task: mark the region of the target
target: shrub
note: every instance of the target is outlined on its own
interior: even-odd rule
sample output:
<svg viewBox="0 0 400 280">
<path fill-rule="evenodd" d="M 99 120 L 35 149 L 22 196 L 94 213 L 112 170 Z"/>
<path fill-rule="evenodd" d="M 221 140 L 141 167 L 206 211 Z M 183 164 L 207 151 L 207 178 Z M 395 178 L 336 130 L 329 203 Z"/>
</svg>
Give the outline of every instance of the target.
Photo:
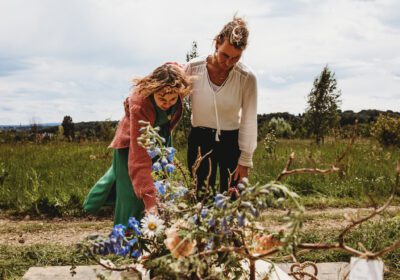
<svg viewBox="0 0 400 280">
<path fill-rule="evenodd" d="M 381 114 L 375 123 L 372 128 L 372 135 L 384 146 L 391 146 L 391 145 L 395 146 L 400 147 L 400 118 L 386 116 Z"/>
<path fill-rule="evenodd" d="M 269 131 L 273 130 L 275 131 L 275 135 L 279 138 L 291 138 L 293 134 L 291 125 L 286 121 L 282 118 L 272 118 L 269 123 Z"/>
</svg>

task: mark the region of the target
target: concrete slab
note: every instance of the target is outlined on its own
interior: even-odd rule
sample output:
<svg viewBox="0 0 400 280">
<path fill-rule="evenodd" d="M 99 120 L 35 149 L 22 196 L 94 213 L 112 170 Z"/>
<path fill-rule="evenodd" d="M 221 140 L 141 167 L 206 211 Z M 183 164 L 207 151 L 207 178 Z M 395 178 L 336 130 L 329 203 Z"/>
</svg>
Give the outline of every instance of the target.
<svg viewBox="0 0 400 280">
<path fill-rule="evenodd" d="M 96 279 L 119 280 L 127 279 L 138 280 L 140 279 L 135 272 L 123 272 L 113 271 L 107 270 L 102 267 L 98 265 L 92 265 L 90 266 L 77 266 L 75 270 L 76 273 L 73 277 L 71 274 L 71 266 L 60 266 L 38 267 L 31 267 L 25 274 L 22 279 L 25 280 L 64 280 L 68 279 L 79 280 L 92 280 Z"/>
<path fill-rule="evenodd" d="M 349 263 L 343 262 L 334 262 L 330 263 L 316 263 L 318 271 L 317 278 L 320 280 L 342 280 L 346 279 L 346 275 L 347 277 L 350 270 L 350 268 Z M 290 269 L 293 264 L 289 263 L 278 263 L 277 266 L 281 268 L 284 272 L 289 273 L 291 272 Z M 310 266 L 305 270 L 313 274 L 313 270 Z"/>
<path fill-rule="evenodd" d="M 89 266 L 77 266 L 75 270 L 76 273 L 73 277 L 70 272 L 71 266 L 34 267 L 31 267 L 26 273 L 23 278 L 25 280 L 63 280 L 67 279 L 78 280 L 87 280 L 104 279 L 117 280 L 130 279 L 135 280 L 139 278 L 135 272 L 120 272 L 107 270 L 100 266 L 96 265 Z M 339 262 L 335 263 L 317 263 L 318 272 L 317 276 L 319 280 L 345 280 L 346 275 L 349 273 L 350 264 L 343 262 Z M 257 263 L 257 274 L 257 279 L 264 279 L 262 271 L 269 271 L 269 263 L 258 261 L 261 263 Z M 293 265 L 289 263 L 278 263 L 277 273 L 290 273 L 290 267 Z M 278 278 L 282 278 L 283 274 L 277 277 Z M 142 279 L 148 279 L 146 276 Z M 312 272 L 312 271 L 307 269 L 307 271 Z M 273 276 L 272 279 L 276 279 Z"/>
</svg>

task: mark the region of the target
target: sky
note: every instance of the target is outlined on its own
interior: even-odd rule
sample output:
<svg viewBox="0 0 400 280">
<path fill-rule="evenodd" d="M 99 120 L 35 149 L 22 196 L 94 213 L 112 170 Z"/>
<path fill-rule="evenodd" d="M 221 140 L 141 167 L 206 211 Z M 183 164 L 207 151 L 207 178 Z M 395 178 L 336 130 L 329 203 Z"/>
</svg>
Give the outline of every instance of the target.
<svg viewBox="0 0 400 280">
<path fill-rule="evenodd" d="M 257 76 L 258 86 L 258 114 L 278 112 L 303 113 L 307 106 L 307 96 L 311 90 L 315 79 L 326 65 L 335 73 L 341 94 L 341 109 L 357 111 L 371 109 L 400 111 L 400 1 L 396 0 L 232 0 L 206 0 L 200 1 L 154 0 L 0 0 L 0 125 L 61 122 L 65 115 L 70 115 L 74 122 L 102 120 L 119 120 L 123 114 L 122 102 L 131 90 L 131 78 L 145 75 L 164 62 L 173 61 L 184 63 L 193 41 L 197 42 L 199 55 L 207 55 L 213 52 L 213 38 L 236 13 L 248 22 L 250 33 L 249 44 L 242 57 L 242 62 L 249 66 Z"/>
</svg>

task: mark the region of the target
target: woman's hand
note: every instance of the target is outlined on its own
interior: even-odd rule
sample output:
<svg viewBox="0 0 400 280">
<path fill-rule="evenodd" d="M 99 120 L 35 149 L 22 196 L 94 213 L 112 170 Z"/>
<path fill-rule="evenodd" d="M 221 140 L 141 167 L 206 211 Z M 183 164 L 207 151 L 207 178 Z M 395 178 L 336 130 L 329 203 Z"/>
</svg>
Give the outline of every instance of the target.
<svg viewBox="0 0 400 280">
<path fill-rule="evenodd" d="M 249 174 L 249 170 L 250 168 L 246 166 L 241 166 L 243 165 L 238 164 L 237 168 L 235 170 L 234 175 L 234 179 L 235 181 L 240 180 L 238 181 L 243 180 L 241 179 L 245 177 L 247 178 Z"/>
<path fill-rule="evenodd" d="M 150 214 L 158 216 L 159 215 L 157 206 L 154 206 L 148 209 L 146 209 L 145 214 L 148 215 Z"/>
</svg>

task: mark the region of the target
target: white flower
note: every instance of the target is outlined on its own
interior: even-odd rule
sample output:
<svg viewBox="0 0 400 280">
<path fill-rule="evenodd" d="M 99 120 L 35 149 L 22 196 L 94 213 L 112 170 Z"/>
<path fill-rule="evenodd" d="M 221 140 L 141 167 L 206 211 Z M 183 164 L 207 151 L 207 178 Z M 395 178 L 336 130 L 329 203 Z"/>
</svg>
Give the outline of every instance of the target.
<svg viewBox="0 0 400 280">
<path fill-rule="evenodd" d="M 143 234 L 148 237 L 151 238 L 155 236 L 157 236 L 161 233 L 162 233 L 165 228 L 164 223 L 164 221 L 157 216 L 155 215 L 149 214 L 141 220 L 141 225 Z"/>
</svg>

